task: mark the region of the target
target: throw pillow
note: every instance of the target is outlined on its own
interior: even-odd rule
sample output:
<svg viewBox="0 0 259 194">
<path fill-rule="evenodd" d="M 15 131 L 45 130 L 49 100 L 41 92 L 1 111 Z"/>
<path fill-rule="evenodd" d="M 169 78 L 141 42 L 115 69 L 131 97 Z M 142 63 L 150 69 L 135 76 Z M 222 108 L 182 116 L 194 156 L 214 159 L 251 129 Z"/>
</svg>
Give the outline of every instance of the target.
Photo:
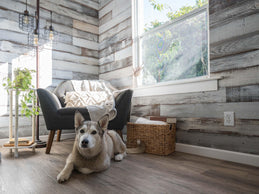
<svg viewBox="0 0 259 194">
<path fill-rule="evenodd" d="M 102 105 L 106 102 L 108 97 L 106 92 L 102 91 L 97 91 L 99 92 L 93 91 L 74 91 L 72 92 L 67 92 L 65 97 L 65 101 L 66 107 L 84 107 L 88 105 Z"/>
</svg>

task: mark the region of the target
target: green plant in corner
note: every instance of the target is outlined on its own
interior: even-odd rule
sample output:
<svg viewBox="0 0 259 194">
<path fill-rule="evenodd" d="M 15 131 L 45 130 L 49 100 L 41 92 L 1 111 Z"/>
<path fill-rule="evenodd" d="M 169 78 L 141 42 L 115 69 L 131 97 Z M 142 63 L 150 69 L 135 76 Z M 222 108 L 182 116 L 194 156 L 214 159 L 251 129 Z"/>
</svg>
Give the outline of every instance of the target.
<svg viewBox="0 0 259 194">
<path fill-rule="evenodd" d="M 27 117 L 40 114 L 39 113 L 39 107 L 32 107 L 28 105 L 30 105 L 34 102 L 36 101 L 36 96 L 32 88 L 34 88 L 33 84 L 32 83 L 32 73 L 36 73 L 35 72 L 34 70 L 30 70 L 26 68 L 22 69 L 18 68 L 14 70 L 14 79 L 12 82 L 10 78 L 4 78 L 5 82 L 4 84 L 3 82 L 3 86 L 9 93 L 9 90 L 16 90 L 16 91 L 19 96 L 22 92 L 21 105 L 21 114 L 26 116 Z"/>
</svg>

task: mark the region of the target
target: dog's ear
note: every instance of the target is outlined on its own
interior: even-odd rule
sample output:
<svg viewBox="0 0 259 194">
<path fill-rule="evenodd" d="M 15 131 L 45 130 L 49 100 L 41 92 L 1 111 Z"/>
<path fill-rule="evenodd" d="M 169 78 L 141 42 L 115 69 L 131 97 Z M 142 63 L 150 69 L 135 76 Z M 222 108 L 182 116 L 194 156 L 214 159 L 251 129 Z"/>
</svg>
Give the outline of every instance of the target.
<svg viewBox="0 0 259 194">
<path fill-rule="evenodd" d="M 108 113 L 109 115 L 109 120 L 113 120 L 117 115 L 117 112 L 115 108 L 114 108 Z"/>
<path fill-rule="evenodd" d="M 83 122 L 85 120 L 82 114 L 77 110 L 75 113 L 74 122 L 75 128 L 78 128 Z"/>
<path fill-rule="evenodd" d="M 109 120 L 109 116 L 110 115 L 106 114 L 104 116 L 99 119 L 98 123 L 100 127 L 104 130 L 106 130 L 108 126 Z"/>
</svg>

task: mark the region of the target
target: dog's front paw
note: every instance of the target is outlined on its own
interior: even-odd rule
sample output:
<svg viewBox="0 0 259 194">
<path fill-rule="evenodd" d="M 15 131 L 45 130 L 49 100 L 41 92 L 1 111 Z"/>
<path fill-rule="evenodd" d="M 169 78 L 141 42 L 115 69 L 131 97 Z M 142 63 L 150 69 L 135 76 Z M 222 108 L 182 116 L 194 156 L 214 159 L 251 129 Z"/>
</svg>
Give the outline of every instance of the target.
<svg viewBox="0 0 259 194">
<path fill-rule="evenodd" d="M 67 181 L 69 178 L 69 174 L 68 174 L 61 172 L 60 172 L 57 177 L 57 181 L 60 183 Z"/>
<path fill-rule="evenodd" d="M 114 159 L 116 160 L 114 161 L 121 161 L 123 158 L 123 154 L 117 154 Z"/>
</svg>

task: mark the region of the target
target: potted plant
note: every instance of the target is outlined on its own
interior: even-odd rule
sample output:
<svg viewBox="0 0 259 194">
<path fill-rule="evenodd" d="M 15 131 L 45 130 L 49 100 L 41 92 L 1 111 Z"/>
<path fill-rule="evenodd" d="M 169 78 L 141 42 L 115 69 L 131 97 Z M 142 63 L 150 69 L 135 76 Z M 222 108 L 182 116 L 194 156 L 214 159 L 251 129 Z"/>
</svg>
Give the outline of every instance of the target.
<svg viewBox="0 0 259 194">
<path fill-rule="evenodd" d="M 39 107 L 34 107 L 28 106 L 31 104 L 36 101 L 36 95 L 34 95 L 34 92 L 32 88 L 34 88 L 33 84 L 32 83 L 32 73 L 36 73 L 35 72 L 34 70 L 30 70 L 26 68 L 22 69 L 18 68 L 14 70 L 14 79 L 12 82 L 10 78 L 6 78 L 6 82 L 4 84 L 3 82 L 3 87 L 7 90 L 8 94 L 10 90 L 15 90 L 16 92 L 17 98 L 22 92 L 21 105 L 21 114 L 26 116 L 27 117 L 34 116 L 39 114 Z"/>
</svg>

